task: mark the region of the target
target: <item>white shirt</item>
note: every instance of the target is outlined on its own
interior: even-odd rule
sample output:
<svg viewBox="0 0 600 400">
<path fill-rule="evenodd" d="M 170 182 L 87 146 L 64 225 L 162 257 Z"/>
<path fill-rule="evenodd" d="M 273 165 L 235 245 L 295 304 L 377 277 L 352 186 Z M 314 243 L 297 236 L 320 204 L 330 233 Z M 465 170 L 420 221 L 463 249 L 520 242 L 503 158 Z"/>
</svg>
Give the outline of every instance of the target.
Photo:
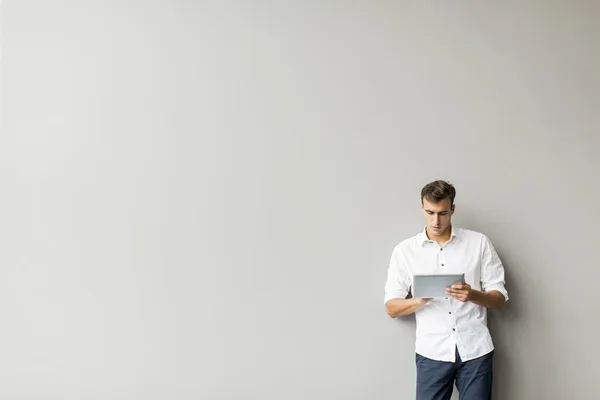
<svg viewBox="0 0 600 400">
<path fill-rule="evenodd" d="M 508 301 L 508 294 L 504 286 L 505 282 L 503 265 L 489 239 L 483 234 L 469 230 L 453 228 L 450 239 L 442 246 L 428 238 L 424 231 L 415 236 L 403 241 L 394 248 L 390 262 L 385 290 L 385 302 L 395 298 L 406 298 L 412 285 L 412 275 L 417 274 L 454 273 L 464 273 L 466 282 L 474 289 L 484 291 L 498 290 Z M 495 349 L 487 325 L 487 309 L 468 301 L 464 303 L 448 296 L 433 299 L 416 311 L 416 352 L 427 358 L 440 361 L 455 362 L 455 352 L 457 347 L 462 360 L 467 361 L 484 355 Z"/>
</svg>

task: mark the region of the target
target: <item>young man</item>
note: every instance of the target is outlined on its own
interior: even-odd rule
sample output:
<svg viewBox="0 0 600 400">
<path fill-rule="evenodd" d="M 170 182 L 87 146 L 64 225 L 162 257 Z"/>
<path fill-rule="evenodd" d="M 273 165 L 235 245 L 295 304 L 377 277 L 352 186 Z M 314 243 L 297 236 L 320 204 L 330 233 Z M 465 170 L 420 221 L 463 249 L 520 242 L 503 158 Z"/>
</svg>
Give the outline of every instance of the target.
<svg viewBox="0 0 600 400">
<path fill-rule="evenodd" d="M 444 181 L 434 181 L 423 188 L 421 194 L 422 210 L 425 220 L 425 228 L 421 233 L 403 241 L 393 249 L 385 289 L 385 305 L 388 315 L 393 318 L 416 313 L 416 336 L 417 400 L 445 400 L 451 398 L 454 382 L 457 387 L 461 400 L 491 400 L 493 344 L 487 325 L 487 308 L 501 309 L 508 297 L 505 285 L 503 265 L 489 239 L 483 234 L 469 230 L 454 228 L 450 222 L 455 209 L 454 201 L 456 192 L 452 185 Z M 432 274 L 436 273 L 465 273 L 465 283 L 450 286 L 445 297 L 431 299 L 417 298 L 406 298 L 412 285 L 412 275 L 417 274 Z"/>
</svg>

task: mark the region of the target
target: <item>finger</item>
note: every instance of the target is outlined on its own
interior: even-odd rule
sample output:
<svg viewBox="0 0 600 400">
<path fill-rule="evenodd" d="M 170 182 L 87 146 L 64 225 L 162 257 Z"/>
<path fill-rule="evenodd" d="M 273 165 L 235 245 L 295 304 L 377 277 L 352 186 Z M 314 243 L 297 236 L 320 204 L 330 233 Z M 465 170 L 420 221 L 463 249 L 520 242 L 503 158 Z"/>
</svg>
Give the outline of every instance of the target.
<svg viewBox="0 0 600 400">
<path fill-rule="evenodd" d="M 449 293 L 451 297 L 452 297 L 462 302 L 466 302 L 466 295 L 461 293 L 453 292 L 454 293 Z"/>
<path fill-rule="evenodd" d="M 450 296 L 457 300 L 463 302 L 463 296 L 457 294 L 453 294 Z"/>
</svg>

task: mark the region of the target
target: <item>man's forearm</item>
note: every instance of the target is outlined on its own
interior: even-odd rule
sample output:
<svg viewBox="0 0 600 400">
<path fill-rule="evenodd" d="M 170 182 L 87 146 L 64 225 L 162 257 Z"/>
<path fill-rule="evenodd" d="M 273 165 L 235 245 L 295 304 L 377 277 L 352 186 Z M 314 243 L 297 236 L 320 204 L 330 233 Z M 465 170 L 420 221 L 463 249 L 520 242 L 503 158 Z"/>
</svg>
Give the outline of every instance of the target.
<svg viewBox="0 0 600 400">
<path fill-rule="evenodd" d="M 386 303 L 386 311 L 390 317 L 394 318 L 398 316 L 404 316 L 409 315 L 413 313 L 423 305 L 427 302 L 427 300 L 418 298 L 404 299 L 397 298 L 390 300 Z"/>
<path fill-rule="evenodd" d="M 493 290 L 489 292 L 485 292 L 477 290 L 472 289 L 469 300 L 473 303 L 487 308 L 496 309 L 502 309 L 505 303 L 505 299 L 503 295 L 499 291 Z"/>
</svg>

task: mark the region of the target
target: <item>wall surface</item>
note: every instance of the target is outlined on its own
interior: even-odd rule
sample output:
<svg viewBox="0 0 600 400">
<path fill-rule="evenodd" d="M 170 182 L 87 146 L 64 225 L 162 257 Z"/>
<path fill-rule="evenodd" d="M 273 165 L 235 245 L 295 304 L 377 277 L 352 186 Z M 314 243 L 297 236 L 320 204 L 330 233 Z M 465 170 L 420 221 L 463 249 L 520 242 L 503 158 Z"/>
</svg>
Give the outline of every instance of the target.
<svg viewBox="0 0 600 400">
<path fill-rule="evenodd" d="M 2 128 L 0 144 L 0 398 L 60 400 L 153 399 L 409 399 L 414 397 L 414 320 L 391 320 L 383 310 L 383 288 L 392 247 L 422 229 L 418 191 L 433 179 L 449 179 L 458 189 L 455 224 L 487 233 L 504 261 L 511 300 L 504 311 L 490 313 L 490 325 L 497 348 L 495 386 L 496 399 L 595 399 L 598 351 L 597 249 L 600 152 L 600 6 L 592 1 L 507 2 L 311 1 L 64 1 L 4 0 L 2 14 Z"/>
</svg>

